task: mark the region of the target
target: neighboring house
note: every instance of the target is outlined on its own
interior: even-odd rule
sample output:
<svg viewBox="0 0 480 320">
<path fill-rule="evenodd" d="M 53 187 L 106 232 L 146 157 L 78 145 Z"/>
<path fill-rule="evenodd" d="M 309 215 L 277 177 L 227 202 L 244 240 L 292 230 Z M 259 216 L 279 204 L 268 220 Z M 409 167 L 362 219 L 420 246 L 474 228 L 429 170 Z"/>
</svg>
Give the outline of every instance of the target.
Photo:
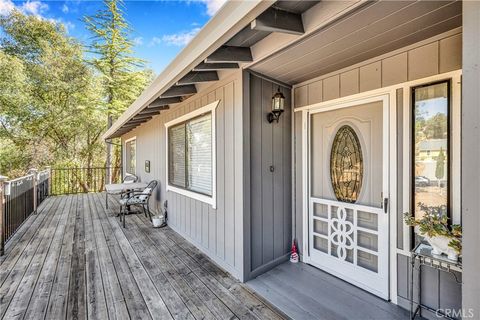
<svg viewBox="0 0 480 320">
<path fill-rule="evenodd" d="M 436 160 L 441 150 L 443 151 L 448 150 L 448 144 L 447 139 L 428 139 L 421 141 L 418 145 L 419 154 L 419 158 L 422 160 Z"/>
<path fill-rule="evenodd" d="M 448 176 L 449 216 L 455 224 L 471 219 L 478 228 L 478 217 L 462 217 L 461 179 L 466 179 L 461 170 L 461 146 L 462 49 L 478 39 L 478 29 L 470 32 L 462 23 L 467 5 L 459 1 L 373 1 L 231 1 L 226 3 L 172 62 L 104 135 L 104 139 L 122 137 L 127 169 L 130 173 L 135 162 L 135 173 L 144 181 L 157 179 L 161 185 L 153 207 L 160 209 L 167 200 L 169 225 L 241 281 L 247 281 L 286 261 L 293 241 L 298 244 L 302 262 L 312 265 L 393 303 L 408 307 L 408 270 L 413 230 L 403 224 L 403 213 L 411 211 L 414 196 L 412 186 L 417 179 L 412 169 L 420 160 L 412 156 L 416 126 L 412 117 L 417 102 L 437 101 L 446 114 L 448 141 L 423 141 L 421 151 L 438 157 L 439 145 L 448 154 L 434 170 Z M 459 308 L 472 306 L 478 294 L 477 275 L 464 272 L 464 288 L 445 274 L 426 269 L 427 282 L 421 294 L 434 308 Z M 284 97 L 284 111 L 277 121 L 269 122 L 266 116 L 272 111 L 272 98 L 279 90 Z M 480 267 L 468 245 L 476 236 L 465 232 L 464 263 L 471 262 L 470 271 Z M 470 3 L 472 29 L 480 13 L 480 6 Z M 340 229 L 331 227 L 340 221 L 351 221 L 353 227 Z M 338 234 L 348 239 L 347 244 L 338 241 Z M 144 170 L 144 161 L 150 161 L 149 173 Z M 467 107 L 477 105 L 473 99 Z"/>
</svg>

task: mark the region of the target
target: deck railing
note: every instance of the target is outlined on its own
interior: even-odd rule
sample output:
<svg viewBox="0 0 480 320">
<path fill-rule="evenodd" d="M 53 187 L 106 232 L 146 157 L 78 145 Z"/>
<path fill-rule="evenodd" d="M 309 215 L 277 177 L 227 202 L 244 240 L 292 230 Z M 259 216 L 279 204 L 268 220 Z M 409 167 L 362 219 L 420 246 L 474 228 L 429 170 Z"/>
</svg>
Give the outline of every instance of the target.
<svg viewBox="0 0 480 320">
<path fill-rule="evenodd" d="M 112 183 L 117 183 L 121 182 L 121 167 L 93 167 L 89 168 L 52 168 L 51 170 L 50 195 L 74 194 L 78 193 L 99 192 L 104 191 L 108 174 L 110 174 Z"/>
<path fill-rule="evenodd" d="M 96 167 L 94 168 L 50 168 L 44 171 L 30 170 L 28 175 L 12 180 L 7 180 L 5 176 L 0 176 L 0 255 L 4 254 L 5 243 L 10 239 L 31 214 L 36 212 L 37 207 L 42 203 L 44 199 L 50 195 L 56 195 L 104 191 L 107 178 L 110 174 L 112 183 L 116 183 L 121 182 L 121 176 L 122 172 L 121 167 Z"/>
<path fill-rule="evenodd" d="M 3 255 L 5 243 L 10 239 L 31 214 L 35 212 L 38 206 L 49 194 L 50 170 L 43 171 L 31 170 L 28 175 L 8 181 L 6 177 L 0 176 L 0 255 Z"/>
</svg>

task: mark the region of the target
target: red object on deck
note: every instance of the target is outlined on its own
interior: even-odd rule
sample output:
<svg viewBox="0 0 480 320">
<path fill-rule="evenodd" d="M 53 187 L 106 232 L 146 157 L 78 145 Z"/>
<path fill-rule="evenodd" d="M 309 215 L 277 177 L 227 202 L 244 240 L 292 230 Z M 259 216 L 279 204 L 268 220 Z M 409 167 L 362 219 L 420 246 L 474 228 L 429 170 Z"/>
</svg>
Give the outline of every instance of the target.
<svg viewBox="0 0 480 320">
<path fill-rule="evenodd" d="M 293 242 L 291 250 L 290 262 L 295 263 L 297 263 L 299 260 L 299 258 L 296 245 L 295 246 L 295 242 Z"/>
</svg>

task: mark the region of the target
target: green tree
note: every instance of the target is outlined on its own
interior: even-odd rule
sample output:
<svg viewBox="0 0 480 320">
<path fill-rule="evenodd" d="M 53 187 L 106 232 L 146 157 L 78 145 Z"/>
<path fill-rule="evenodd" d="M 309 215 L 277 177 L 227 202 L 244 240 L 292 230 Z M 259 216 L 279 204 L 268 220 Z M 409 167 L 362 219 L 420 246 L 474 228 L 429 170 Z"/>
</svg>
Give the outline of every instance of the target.
<svg viewBox="0 0 480 320">
<path fill-rule="evenodd" d="M 445 155 L 443 149 L 444 148 L 441 148 L 438 155 L 436 159 L 436 164 L 435 175 L 439 182 L 439 186 L 440 184 L 440 180 L 444 178 L 445 172 Z"/>
<path fill-rule="evenodd" d="M 99 137 L 105 129 L 104 110 L 99 107 L 101 98 L 96 89 L 98 82 L 90 67 L 84 60 L 83 46 L 76 40 L 67 36 L 63 26 L 34 16 L 28 16 L 14 10 L 10 15 L 0 18 L 1 33 L 0 38 L 0 93 L 1 108 L 0 113 L 0 173 L 12 176 L 23 174 L 31 167 L 41 168 L 47 165 L 58 166 L 93 166 L 99 164 L 98 159 L 105 159 L 105 151 Z"/>
<path fill-rule="evenodd" d="M 84 17 L 85 22 L 93 37 L 89 48 L 93 56 L 90 61 L 100 75 L 102 84 L 104 105 L 107 112 L 107 127 L 111 126 L 113 122 L 140 94 L 147 85 L 151 82 L 153 75 L 151 71 L 144 68 L 144 61 L 133 56 L 133 42 L 129 36 L 132 31 L 124 16 L 122 0 L 103 0 L 104 7 L 94 15 Z M 120 150 L 117 145 L 114 151 L 114 163 L 117 168 L 120 163 Z M 108 168 L 111 164 L 112 144 L 107 143 L 107 157 L 106 162 Z"/>
</svg>

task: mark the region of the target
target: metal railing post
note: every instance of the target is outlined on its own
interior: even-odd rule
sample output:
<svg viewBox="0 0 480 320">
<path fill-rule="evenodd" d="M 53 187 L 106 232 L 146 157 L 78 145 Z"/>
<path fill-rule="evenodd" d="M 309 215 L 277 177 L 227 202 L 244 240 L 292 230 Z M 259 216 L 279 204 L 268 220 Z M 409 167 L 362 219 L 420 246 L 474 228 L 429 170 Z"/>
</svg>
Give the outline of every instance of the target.
<svg viewBox="0 0 480 320">
<path fill-rule="evenodd" d="M 37 192 L 38 184 L 38 170 L 34 168 L 31 168 L 28 173 L 31 174 L 33 174 L 33 213 L 35 214 L 37 213 L 38 199 L 38 190 Z"/>
<path fill-rule="evenodd" d="M 5 202 L 4 187 L 5 181 L 7 181 L 7 177 L 3 176 L 0 176 L 0 256 L 4 256 L 5 236 L 5 217 L 4 206 Z"/>
</svg>

